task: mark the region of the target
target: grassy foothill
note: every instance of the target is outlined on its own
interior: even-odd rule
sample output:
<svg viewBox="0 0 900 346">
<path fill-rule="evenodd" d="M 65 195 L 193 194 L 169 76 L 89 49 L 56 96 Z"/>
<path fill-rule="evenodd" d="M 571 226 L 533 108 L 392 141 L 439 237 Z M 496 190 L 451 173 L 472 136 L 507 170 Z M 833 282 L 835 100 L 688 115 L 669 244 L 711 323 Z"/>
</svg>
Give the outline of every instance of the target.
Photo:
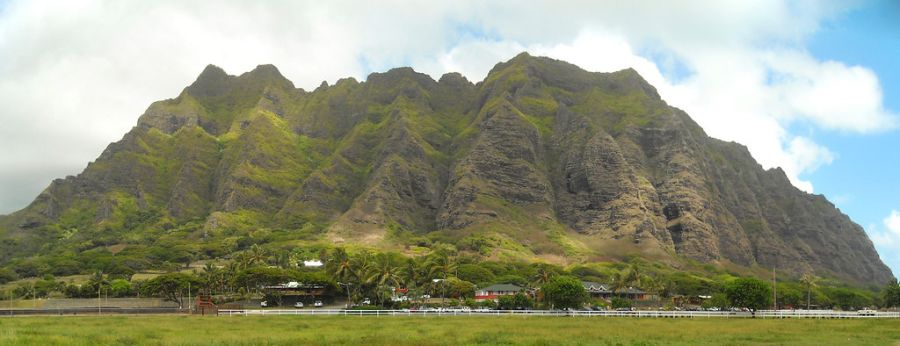
<svg viewBox="0 0 900 346">
<path fill-rule="evenodd" d="M 665 319 L 635 318 L 484 316 L 462 317 L 419 316 L 415 317 L 330 316 L 237 316 L 203 317 L 181 316 L 74 316 L 48 317 L 29 317 L 0 318 L 0 345 L 42 345 L 65 344 L 87 345 L 116 344 L 136 345 L 145 344 L 180 345 L 218 344 L 271 345 L 332 345 L 336 344 L 391 345 L 404 344 L 427 345 L 481 344 L 570 345 L 693 345 L 702 344 L 867 345 L 900 345 L 900 319 L 819 320 L 707 319 Z"/>
</svg>

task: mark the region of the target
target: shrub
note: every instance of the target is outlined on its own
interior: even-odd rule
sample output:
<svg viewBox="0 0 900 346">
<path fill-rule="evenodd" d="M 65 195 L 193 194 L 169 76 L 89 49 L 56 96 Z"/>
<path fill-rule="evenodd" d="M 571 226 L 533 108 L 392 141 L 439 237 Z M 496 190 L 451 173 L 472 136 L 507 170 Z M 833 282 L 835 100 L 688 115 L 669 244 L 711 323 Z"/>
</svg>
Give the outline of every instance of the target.
<svg viewBox="0 0 900 346">
<path fill-rule="evenodd" d="M 0 284 L 4 284 L 18 279 L 18 275 L 14 271 L 7 268 L 0 268 Z"/>
<path fill-rule="evenodd" d="M 632 302 L 631 300 L 619 297 L 613 297 L 610 302 L 611 308 L 616 309 L 627 308 L 631 308 L 632 306 Z"/>
<path fill-rule="evenodd" d="M 753 311 L 766 307 L 770 304 L 771 290 L 767 283 L 755 278 L 740 278 L 734 280 L 727 285 L 725 292 L 731 306 L 745 308 L 749 309 Z"/>
<path fill-rule="evenodd" d="M 556 276 L 549 282 L 541 287 L 545 300 L 549 302 L 554 308 L 561 309 L 578 308 L 582 306 L 588 297 L 586 290 L 580 281 L 572 277 L 562 276 Z"/>
</svg>

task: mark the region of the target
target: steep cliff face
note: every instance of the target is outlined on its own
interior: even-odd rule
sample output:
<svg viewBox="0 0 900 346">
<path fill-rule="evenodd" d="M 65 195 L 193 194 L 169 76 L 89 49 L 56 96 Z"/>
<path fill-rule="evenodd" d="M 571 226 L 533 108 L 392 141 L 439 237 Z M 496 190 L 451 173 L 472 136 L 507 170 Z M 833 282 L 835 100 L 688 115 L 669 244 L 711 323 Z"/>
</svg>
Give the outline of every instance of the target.
<svg viewBox="0 0 900 346">
<path fill-rule="evenodd" d="M 216 256 L 237 250 L 248 236 L 254 241 L 272 241 L 275 232 L 280 240 L 344 242 L 391 248 L 421 245 L 423 236 L 487 256 L 550 260 L 570 263 L 631 253 L 745 266 L 777 267 L 795 274 L 811 271 L 857 282 L 882 282 L 892 276 L 861 228 L 821 196 L 807 194 L 794 188 L 780 169 L 763 170 L 742 145 L 712 139 L 683 112 L 666 104 L 651 86 L 632 70 L 592 74 L 568 63 L 523 54 L 496 66 L 484 81 L 474 85 L 458 74 L 448 74 L 436 81 L 407 67 L 370 75 L 364 83 L 349 78 L 308 92 L 295 87 L 268 64 L 239 76 L 232 76 L 210 65 L 178 98 L 153 103 L 123 140 L 112 144 L 78 176 L 56 180 L 25 209 L 0 219 L 2 261 L 59 252 L 73 255 L 115 243 L 152 252 L 155 247 L 180 243 L 195 256 Z"/>
</svg>

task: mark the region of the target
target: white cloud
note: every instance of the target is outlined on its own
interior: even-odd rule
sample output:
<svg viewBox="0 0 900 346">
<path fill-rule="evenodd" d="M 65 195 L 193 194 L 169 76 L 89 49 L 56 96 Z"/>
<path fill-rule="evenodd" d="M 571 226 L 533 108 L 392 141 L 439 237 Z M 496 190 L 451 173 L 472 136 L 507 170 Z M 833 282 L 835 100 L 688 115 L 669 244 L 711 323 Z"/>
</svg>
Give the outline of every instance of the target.
<svg viewBox="0 0 900 346">
<path fill-rule="evenodd" d="M 896 268 L 900 267 L 900 211 L 892 210 L 890 214 L 882 220 L 883 228 L 875 224 L 871 224 L 865 229 L 872 240 L 882 259 L 888 266 L 894 269 L 896 274 Z"/>
<path fill-rule="evenodd" d="M 782 166 L 794 184 L 810 192 L 813 186 L 799 177 L 834 160 L 835 154 L 809 138 L 788 131 L 794 123 L 818 129 L 866 133 L 895 125 L 895 116 L 884 110 L 878 78 L 868 69 L 832 61 L 819 61 L 804 51 L 803 40 L 815 32 L 822 21 L 845 11 L 844 5 L 814 1 L 786 2 L 771 0 L 734 2 L 718 1 L 632 1 L 626 6 L 613 2 L 582 2 L 534 1 L 529 3 L 468 1 L 411 3 L 402 1 L 367 2 L 121 1 L 106 0 L 53 2 L 10 1 L 0 14 L 0 152 L 0 213 L 20 208 L 56 177 L 77 173 L 108 144 L 120 138 L 152 101 L 174 96 L 211 62 L 236 75 L 261 63 L 273 63 L 299 87 L 314 88 L 323 80 L 334 81 L 347 75 L 362 79 L 366 73 L 408 64 L 435 77 L 455 70 L 478 82 L 495 63 L 525 50 L 567 60 L 590 70 L 609 71 L 633 67 L 655 86 L 670 104 L 686 110 L 714 137 L 744 143 L 765 167 Z M 684 76 L 670 76 L 663 73 L 673 62 L 684 67 Z"/>
<path fill-rule="evenodd" d="M 896 210 L 892 210 L 891 214 L 883 220 L 885 227 L 896 237 L 900 238 L 900 213 Z"/>
</svg>

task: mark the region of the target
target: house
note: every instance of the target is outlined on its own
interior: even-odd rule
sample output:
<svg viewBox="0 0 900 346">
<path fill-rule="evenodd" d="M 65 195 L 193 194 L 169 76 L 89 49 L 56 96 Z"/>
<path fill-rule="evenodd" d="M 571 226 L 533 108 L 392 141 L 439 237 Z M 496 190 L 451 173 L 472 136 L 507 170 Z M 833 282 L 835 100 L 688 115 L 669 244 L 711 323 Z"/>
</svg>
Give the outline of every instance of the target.
<svg viewBox="0 0 900 346">
<path fill-rule="evenodd" d="M 585 289 L 592 298 L 596 298 L 608 300 L 614 297 L 620 297 L 632 300 L 646 300 L 648 297 L 646 292 L 636 287 L 627 287 L 614 292 L 613 291 L 612 285 L 593 282 L 583 281 L 582 283 Z"/>
<path fill-rule="evenodd" d="M 524 288 L 515 285 L 509 284 L 496 284 L 477 290 L 475 293 L 475 300 L 478 301 L 492 300 L 496 301 L 500 296 L 509 295 L 513 295 L 524 290 Z"/>
<path fill-rule="evenodd" d="M 586 291 L 587 291 L 591 298 L 608 299 L 612 298 L 612 291 L 609 285 L 593 282 L 583 281 L 582 283 Z"/>
<path fill-rule="evenodd" d="M 310 284 L 291 281 L 283 284 L 275 285 L 261 286 L 268 300 L 274 298 L 274 300 L 269 300 L 270 303 L 275 302 L 279 304 L 291 305 L 299 301 L 307 301 L 325 296 L 328 292 L 325 285 L 319 284 Z"/>
</svg>

